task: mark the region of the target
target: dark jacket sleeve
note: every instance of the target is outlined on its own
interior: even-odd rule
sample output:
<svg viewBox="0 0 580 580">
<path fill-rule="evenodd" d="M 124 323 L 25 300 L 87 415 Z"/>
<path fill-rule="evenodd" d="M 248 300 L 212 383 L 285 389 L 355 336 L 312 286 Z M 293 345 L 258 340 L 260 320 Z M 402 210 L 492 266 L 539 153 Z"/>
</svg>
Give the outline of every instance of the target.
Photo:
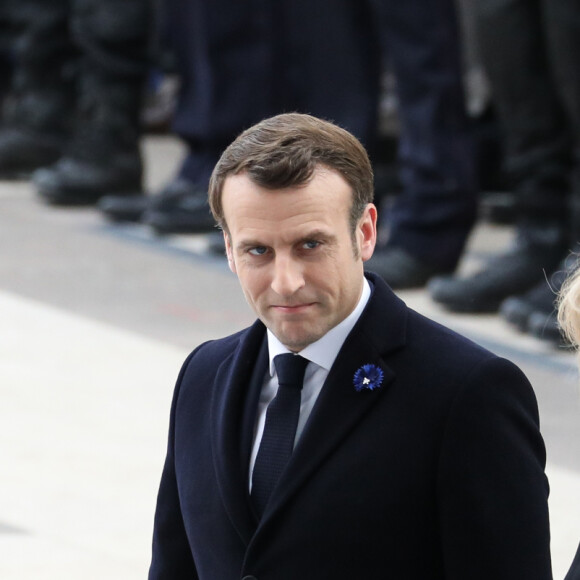
<svg viewBox="0 0 580 580">
<path fill-rule="evenodd" d="M 181 385 L 184 373 L 195 351 L 188 358 L 182 367 L 175 390 L 171 409 L 168 448 L 159 490 L 154 525 L 152 556 L 152 560 L 148 576 L 149 580 L 196 580 L 198 577 L 186 533 L 182 516 L 176 480 L 174 457 L 175 414 Z"/>
<path fill-rule="evenodd" d="M 549 489 L 544 471 L 546 457 L 544 444 L 540 434 L 537 404 L 531 385 L 521 371 L 509 361 L 491 356 L 475 367 L 459 389 L 449 413 L 441 449 L 438 486 L 441 534 L 444 559 L 445 577 L 449 580 L 512 580 L 519 577 L 528 580 L 548 580 L 552 578 L 551 570 L 549 522 L 547 501 Z"/>
</svg>

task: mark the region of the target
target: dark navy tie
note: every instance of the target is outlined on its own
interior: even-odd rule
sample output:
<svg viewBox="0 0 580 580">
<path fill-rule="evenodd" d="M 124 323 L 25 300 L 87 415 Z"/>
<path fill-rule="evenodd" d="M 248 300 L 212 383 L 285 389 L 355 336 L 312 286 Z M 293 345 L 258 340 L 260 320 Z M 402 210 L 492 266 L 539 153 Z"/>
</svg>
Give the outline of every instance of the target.
<svg viewBox="0 0 580 580">
<path fill-rule="evenodd" d="M 301 392 L 305 370 L 309 361 L 301 356 L 288 353 L 276 356 L 274 360 L 279 384 L 278 392 L 267 408 L 264 431 L 256 459 L 252 475 L 252 485 L 251 498 L 258 515 L 262 514 L 273 490 L 292 453 L 300 411 Z"/>
</svg>

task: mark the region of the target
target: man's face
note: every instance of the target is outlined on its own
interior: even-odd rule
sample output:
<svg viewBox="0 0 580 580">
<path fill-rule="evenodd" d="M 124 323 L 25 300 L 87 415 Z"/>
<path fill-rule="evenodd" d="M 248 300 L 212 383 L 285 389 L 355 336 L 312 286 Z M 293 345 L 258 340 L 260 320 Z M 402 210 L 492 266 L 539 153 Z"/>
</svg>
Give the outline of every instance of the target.
<svg viewBox="0 0 580 580">
<path fill-rule="evenodd" d="M 272 191 L 256 185 L 244 174 L 229 176 L 225 181 L 222 195 L 224 214 L 228 232 L 225 236 L 227 256 L 231 270 L 237 274 L 246 299 L 257 315 L 287 348 L 298 352 L 320 338 L 349 315 L 355 307 L 362 292 L 363 278 L 363 261 L 368 260 L 372 254 L 376 240 L 376 208 L 369 203 L 358 223 L 353 237 L 349 223 L 349 213 L 352 201 L 351 188 L 339 173 L 319 166 L 308 185 Z"/>
</svg>

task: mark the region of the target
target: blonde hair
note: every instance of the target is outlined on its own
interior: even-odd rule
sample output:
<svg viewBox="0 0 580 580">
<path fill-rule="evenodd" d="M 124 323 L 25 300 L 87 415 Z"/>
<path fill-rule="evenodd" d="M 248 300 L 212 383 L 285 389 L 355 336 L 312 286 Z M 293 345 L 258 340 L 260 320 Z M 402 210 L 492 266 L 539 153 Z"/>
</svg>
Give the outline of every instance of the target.
<svg viewBox="0 0 580 580">
<path fill-rule="evenodd" d="M 560 292 L 558 300 L 558 321 L 563 334 L 577 350 L 580 346 L 580 268 L 577 266 L 576 270 L 564 283 Z"/>
</svg>

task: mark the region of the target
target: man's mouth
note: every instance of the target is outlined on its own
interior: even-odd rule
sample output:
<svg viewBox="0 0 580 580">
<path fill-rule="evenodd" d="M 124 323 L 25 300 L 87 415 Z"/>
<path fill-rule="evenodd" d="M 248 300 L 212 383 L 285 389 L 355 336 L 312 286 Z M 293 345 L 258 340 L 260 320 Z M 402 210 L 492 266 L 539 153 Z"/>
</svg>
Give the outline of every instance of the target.
<svg viewBox="0 0 580 580">
<path fill-rule="evenodd" d="M 281 313 L 290 314 L 298 314 L 304 312 L 313 306 L 314 302 L 306 303 L 286 305 L 273 305 L 272 308 L 277 311 Z"/>
</svg>

